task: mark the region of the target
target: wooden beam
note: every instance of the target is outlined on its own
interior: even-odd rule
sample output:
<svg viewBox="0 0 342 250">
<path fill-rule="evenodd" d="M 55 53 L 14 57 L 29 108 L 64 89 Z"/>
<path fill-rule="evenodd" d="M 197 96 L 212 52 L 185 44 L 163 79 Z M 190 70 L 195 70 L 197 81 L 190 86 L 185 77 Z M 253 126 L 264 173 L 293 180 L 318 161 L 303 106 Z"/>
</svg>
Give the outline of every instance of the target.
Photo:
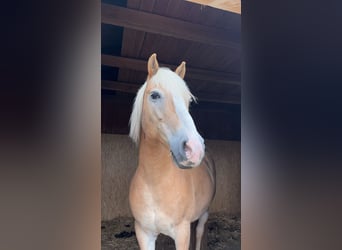
<svg viewBox="0 0 342 250">
<path fill-rule="evenodd" d="M 120 82 L 116 81 L 102 80 L 101 83 L 101 89 L 117 91 L 127 93 L 136 94 L 141 85 L 140 85 L 129 83 Z M 198 99 L 198 101 L 203 101 L 221 103 L 238 104 L 242 103 L 239 97 L 233 96 L 227 96 L 209 93 L 197 92 L 193 92 L 193 93 Z"/>
<path fill-rule="evenodd" d="M 195 79 L 205 81 L 211 81 L 221 83 L 236 85 L 240 85 L 241 79 L 240 74 L 221 72 L 199 69 L 187 67 L 186 72 L 186 78 L 191 79 Z M 102 54 L 101 57 L 101 64 L 104 65 L 113 67 L 122 68 L 140 71 L 147 73 L 147 61 L 143 60 L 129 58 L 117 56 L 114 56 Z M 175 70 L 178 65 L 174 65 L 159 63 L 163 66 L 168 67 Z"/>
<path fill-rule="evenodd" d="M 240 31 L 236 31 L 232 28 L 225 29 L 221 29 L 183 21 L 173 18 L 167 17 L 132 9 L 117 6 L 109 4 L 101 3 L 101 21 L 104 23 L 133 29 L 176 38 L 213 45 L 240 49 Z"/>
<path fill-rule="evenodd" d="M 203 5 L 207 5 L 216 8 L 232 12 L 239 14 L 241 14 L 241 0 L 188 0 L 186 1 L 197 3 Z"/>
<path fill-rule="evenodd" d="M 112 90 L 121 92 L 128 93 L 136 94 L 140 86 L 135 84 L 120 82 L 116 81 L 102 80 L 101 83 L 101 88 L 105 90 Z"/>
</svg>

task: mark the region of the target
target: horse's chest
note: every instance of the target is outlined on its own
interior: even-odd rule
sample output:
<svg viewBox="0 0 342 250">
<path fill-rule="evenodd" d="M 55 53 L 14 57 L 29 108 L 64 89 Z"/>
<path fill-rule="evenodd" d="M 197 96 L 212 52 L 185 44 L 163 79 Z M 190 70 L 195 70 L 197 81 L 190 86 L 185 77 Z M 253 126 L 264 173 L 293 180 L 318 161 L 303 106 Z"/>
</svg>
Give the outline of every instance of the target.
<svg viewBox="0 0 342 250">
<path fill-rule="evenodd" d="M 138 219 L 140 223 L 150 230 L 158 233 L 162 233 L 173 237 L 174 231 L 174 227 L 183 219 L 181 215 L 183 212 L 181 208 L 175 209 L 172 203 L 167 204 L 163 202 L 160 202 L 159 197 L 155 197 L 152 193 L 148 192 L 144 192 L 143 196 L 145 205 L 143 211 L 142 210 Z"/>
</svg>

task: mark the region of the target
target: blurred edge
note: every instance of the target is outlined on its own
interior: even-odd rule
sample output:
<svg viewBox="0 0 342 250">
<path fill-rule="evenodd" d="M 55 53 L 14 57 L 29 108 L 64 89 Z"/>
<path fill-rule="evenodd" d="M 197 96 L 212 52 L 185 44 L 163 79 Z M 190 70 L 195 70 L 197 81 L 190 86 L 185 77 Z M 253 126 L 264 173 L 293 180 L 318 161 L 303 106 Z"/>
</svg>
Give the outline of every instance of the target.
<svg viewBox="0 0 342 250">
<path fill-rule="evenodd" d="M 100 45 L 100 1 L 32 1 L 19 3 L 10 2 L 3 5 L 2 24 L 6 25 L 3 30 L 1 45 L 2 51 L 1 75 L 0 166 L 0 195 L 1 199 L 0 214 L 0 249 L 73 249 L 88 250 L 100 249 L 100 172 L 101 168 L 100 145 Z"/>
</svg>

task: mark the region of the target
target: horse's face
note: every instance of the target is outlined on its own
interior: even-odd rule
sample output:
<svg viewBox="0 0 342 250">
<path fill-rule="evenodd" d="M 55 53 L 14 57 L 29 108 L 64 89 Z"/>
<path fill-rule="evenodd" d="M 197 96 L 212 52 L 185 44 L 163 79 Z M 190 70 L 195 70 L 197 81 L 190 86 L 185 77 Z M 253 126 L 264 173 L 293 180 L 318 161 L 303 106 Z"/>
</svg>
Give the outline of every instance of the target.
<svg viewBox="0 0 342 250">
<path fill-rule="evenodd" d="M 183 79 L 185 71 L 185 63 L 183 63 L 177 68 L 176 72 L 163 68 L 159 68 L 155 56 L 151 56 L 149 63 L 149 75 L 146 84 L 143 100 L 143 109 L 141 119 L 141 125 L 146 137 L 157 139 L 170 149 L 174 162 L 181 168 L 190 168 L 198 166 L 202 161 L 204 154 L 204 140 L 198 133 L 192 118 L 189 113 L 189 105 L 193 98 L 194 98 L 188 89 Z"/>
</svg>

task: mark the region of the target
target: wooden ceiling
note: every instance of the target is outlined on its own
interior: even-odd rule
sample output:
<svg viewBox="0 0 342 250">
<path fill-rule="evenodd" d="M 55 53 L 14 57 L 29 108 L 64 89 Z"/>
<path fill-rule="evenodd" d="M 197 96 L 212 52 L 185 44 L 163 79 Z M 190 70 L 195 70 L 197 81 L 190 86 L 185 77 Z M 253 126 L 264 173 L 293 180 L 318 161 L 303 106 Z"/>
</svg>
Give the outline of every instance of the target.
<svg viewBox="0 0 342 250">
<path fill-rule="evenodd" d="M 187 69 L 185 80 L 193 94 L 198 97 L 199 103 L 191 108 L 191 112 L 197 125 L 205 138 L 240 140 L 240 101 L 241 97 L 240 44 L 240 15 L 235 13 L 181 0 L 123 0 L 117 1 L 107 0 L 102 2 L 102 47 L 101 51 L 102 57 L 102 133 L 128 133 L 128 121 L 134 97 L 137 90 L 145 81 L 147 72 L 147 59 L 153 53 L 157 53 L 158 60 L 161 66 L 166 66 L 174 70 L 182 61 L 186 61 Z"/>
</svg>

